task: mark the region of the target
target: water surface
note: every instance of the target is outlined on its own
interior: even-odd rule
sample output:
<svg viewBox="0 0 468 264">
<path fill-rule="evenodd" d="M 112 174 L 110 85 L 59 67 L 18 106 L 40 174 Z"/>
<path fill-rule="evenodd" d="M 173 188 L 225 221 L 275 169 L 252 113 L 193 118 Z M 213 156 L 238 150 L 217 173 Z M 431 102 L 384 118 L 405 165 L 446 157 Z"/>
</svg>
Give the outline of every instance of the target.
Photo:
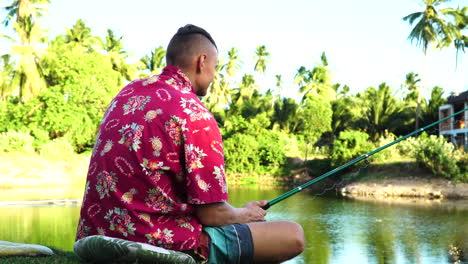
<svg viewBox="0 0 468 264">
<path fill-rule="evenodd" d="M 336 264 L 354 263 L 371 264 L 435 264 L 444 264 L 453 263 L 449 257 L 448 250 L 451 245 L 466 249 L 468 242 L 468 212 L 465 208 L 442 204 L 438 205 L 427 205 L 423 204 L 405 205 L 358 201 L 339 197 L 315 197 L 309 193 L 300 193 L 275 205 L 268 210 L 267 220 L 289 220 L 299 222 L 305 230 L 307 247 L 303 254 L 287 263 Z M 68 250 L 72 249 L 80 209 L 78 205 L 28 206 L 10 206 L 0 206 L 0 240 L 17 242 L 41 244 Z M 231 203 L 238 207 L 251 200 L 272 199 L 283 193 L 283 190 L 262 190 L 255 188 L 230 188 Z M 0 200 L 15 200 L 11 195 L 7 197 L 4 192 L 0 190 Z M 28 191 L 28 199 L 34 199 L 34 192 Z M 64 198 L 74 198 L 69 190 Z M 44 190 L 40 195 L 44 196 Z"/>
</svg>

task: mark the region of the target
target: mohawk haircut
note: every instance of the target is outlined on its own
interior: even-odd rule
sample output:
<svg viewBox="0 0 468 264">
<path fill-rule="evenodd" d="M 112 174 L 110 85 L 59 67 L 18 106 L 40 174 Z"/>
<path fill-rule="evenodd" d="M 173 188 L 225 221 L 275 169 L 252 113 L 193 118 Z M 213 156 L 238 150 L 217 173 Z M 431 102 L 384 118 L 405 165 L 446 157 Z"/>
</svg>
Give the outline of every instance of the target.
<svg viewBox="0 0 468 264">
<path fill-rule="evenodd" d="M 188 56 L 192 55 L 195 44 L 194 43 L 198 40 L 200 35 L 204 37 L 212 43 L 216 49 L 218 49 L 216 44 L 211 35 L 204 29 L 200 27 L 190 24 L 188 24 L 183 27 L 180 27 L 174 36 L 173 36 L 168 45 L 166 55 L 166 61 L 169 65 L 170 62 L 175 63 L 180 63 L 186 60 Z"/>
</svg>

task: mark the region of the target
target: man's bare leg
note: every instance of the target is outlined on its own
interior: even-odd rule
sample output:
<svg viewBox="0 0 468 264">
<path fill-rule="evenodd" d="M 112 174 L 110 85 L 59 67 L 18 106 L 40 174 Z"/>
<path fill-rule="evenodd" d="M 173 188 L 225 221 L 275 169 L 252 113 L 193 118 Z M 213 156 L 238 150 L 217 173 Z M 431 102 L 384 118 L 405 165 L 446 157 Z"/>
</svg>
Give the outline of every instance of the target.
<svg viewBox="0 0 468 264">
<path fill-rule="evenodd" d="M 296 256 L 303 252 L 305 245 L 304 233 L 302 228 L 298 223 L 287 221 L 275 221 L 271 222 L 256 222 L 247 224 L 251 231 L 253 239 L 254 249 L 254 263 L 280 263 Z"/>
</svg>

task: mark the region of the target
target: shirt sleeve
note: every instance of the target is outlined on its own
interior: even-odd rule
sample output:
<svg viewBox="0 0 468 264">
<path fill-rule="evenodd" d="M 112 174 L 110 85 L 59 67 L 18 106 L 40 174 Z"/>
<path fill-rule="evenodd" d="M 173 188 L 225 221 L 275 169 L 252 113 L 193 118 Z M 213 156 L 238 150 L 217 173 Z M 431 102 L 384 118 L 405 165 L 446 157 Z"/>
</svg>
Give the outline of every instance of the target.
<svg viewBox="0 0 468 264">
<path fill-rule="evenodd" d="M 189 117 L 187 123 L 187 129 L 184 134 L 184 151 L 186 179 L 186 184 L 188 199 L 188 203 L 193 204 L 203 204 L 227 201 L 228 197 L 224 169 L 224 156 L 221 135 L 215 120 L 210 113 L 211 118 L 192 121 Z"/>
</svg>

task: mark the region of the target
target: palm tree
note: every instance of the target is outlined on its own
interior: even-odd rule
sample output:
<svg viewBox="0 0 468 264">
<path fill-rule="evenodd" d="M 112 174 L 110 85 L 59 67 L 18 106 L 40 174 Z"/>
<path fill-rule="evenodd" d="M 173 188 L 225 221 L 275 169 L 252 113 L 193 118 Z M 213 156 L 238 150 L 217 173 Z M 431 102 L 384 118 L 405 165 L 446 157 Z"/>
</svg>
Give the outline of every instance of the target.
<svg viewBox="0 0 468 264">
<path fill-rule="evenodd" d="M 276 86 L 278 90 L 278 100 L 281 96 L 282 88 L 282 75 L 278 74 L 280 75 L 275 75 L 276 81 Z"/>
<path fill-rule="evenodd" d="M 397 100 L 392 94 L 391 88 L 385 83 L 381 83 L 377 89 L 370 87 L 365 90 L 364 93 L 359 95 L 362 100 L 362 105 L 364 105 L 363 111 L 364 120 L 366 124 L 365 126 L 373 140 L 377 140 L 387 129 L 390 132 L 394 131 L 399 123 L 401 123 L 399 119 L 397 118 L 402 109 L 399 105 Z"/>
<path fill-rule="evenodd" d="M 240 64 L 241 62 L 239 58 L 238 51 L 236 48 L 232 47 L 228 52 L 228 61 L 225 66 L 225 69 L 229 77 L 234 77 L 236 73 L 240 68 Z"/>
<path fill-rule="evenodd" d="M 296 132 L 294 130 L 297 125 L 295 121 L 297 120 L 296 114 L 299 106 L 294 99 L 290 98 L 284 98 L 281 100 L 277 100 L 274 105 L 273 122 L 277 123 L 281 127 L 279 128 L 285 130 L 290 133 Z"/>
<path fill-rule="evenodd" d="M 446 35 L 441 42 L 440 47 L 445 47 L 449 46 L 453 43 L 456 49 L 456 67 L 458 63 L 458 59 L 459 51 L 466 51 L 463 49 L 468 48 L 468 36 L 463 34 L 464 30 L 468 28 L 468 17 L 467 13 L 468 11 L 468 7 L 464 7 L 461 9 L 458 7 L 457 9 L 447 8 L 440 11 L 447 16 L 451 16 L 453 20 L 453 24 L 451 23 L 448 24 L 450 34 Z"/>
<path fill-rule="evenodd" d="M 294 83 L 298 85 L 299 86 L 299 90 L 302 94 L 302 92 L 309 83 L 310 82 L 309 77 L 310 74 L 308 73 L 310 72 L 306 67 L 302 66 L 299 68 L 298 68 L 294 78 Z"/>
<path fill-rule="evenodd" d="M 111 61 L 114 70 L 118 72 L 121 77 L 118 84 L 120 86 L 122 83 L 122 77 L 129 81 L 133 79 L 134 71 L 135 70 L 132 66 L 127 64 L 124 60 L 128 57 L 128 53 L 123 49 L 122 37 L 118 38 L 110 28 L 107 31 L 106 41 L 103 46 L 109 57 Z"/>
<path fill-rule="evenodd" d="M 2 85 L 9 85 L 10 87 L 5 86 L 1 89 L 10 92 L 18 88 L 18 96 L 21 102 L 27 101 L 34 97 L 41 89 L 45 87 L 45 82 L 42 74 L 43 70 L 41 66 L 41 51 L 37 45 L 46 42 L 45 31 L 40 28 L 35 19 L 43 14 L 45 10 L 39 5 L 51 2 L 48 0 L 14 0 L 11 5 L 3 8 L 8 14 L 3 23 L 7 26 L 12 20 L 14 30 L 18 35 L 17 39 L 9 36 L 0 35 L 2 37 L 7 38 L 14 43 L 10 54 L 12 61 L 7 68 L 11 68 L 10 77 L 10 81 L 6 82 L 3 81 Z M 12 68 L 13 63 L 16 67 Z"/>
<path fill-rule="evenodd" d="M 266 46 L 264 45 L 260 46 L 259 45 L 256 49 L 254 58 L 256 61 L 256 63 L 254 69 L 257 72 L 264 73 L 266 70 L 267 63 L 269 62 L 270 57 L 270 53 L 266 50 Z"/>
<path fill-rule="evenodd" d="M 334 89 L 336 94 L 336 98 L 332 102 L 332 108 L 333 112 L 332 119 L 332 124 L 331 124 L 333 135 L 338 136 L 340 132 L 345 130 L 345 129 L 350 127 L 353 117 L 351 110 L 355 104 L 352 97 L 348 96 L 350 89 L 348 85 L 341 86 L 340 84 L 336 84 L 332 86 Z"/>
<path fill-rule="evenodd" d="M 78 19 L 72 29 L 68 29 L 67 27 L 66 32 L 65 41 L 72 49 L 76 48 L 81 49 L 88 52 L 91 52 L 98 48 L 102 47 L 102 42 L 99 37 L 93 36 L 91 32 L 91 28 L 87 26 L 82 19 Z"/>
<path fill-rule="evenodd" d="M 240 83 L 239 88 L 236 88 L 232 102 L 235 103 L 233 104 L 239 106 L 241 105 L 245 102 L 249 101 L 257 90 L 257 86 L 255 82 L 254 76 L 250 74 L 244 74 L 242 78 L 241 85 Z"/>
<path fill-rule="evenodd" d="M 446 98 L 443 97 L 444 90 L 440 87 L 436 86 L 434 87 L 433 87 L 431 92 L 431 96 L 428 102 L 423 111 L 422 118 L 423 122 L 427 124 L 432 123 L 438 120 L 440 118 L 438 117 L 439 111 L 439 106 L 443 106 L 446 102 Z"/>
<path fill-rule="evenodd" d="M 150 55 L 145 55 L 140 61 L 144 64 L 145 70 L 149 70 L 151 74 L 159 74 L 164 66 L 165 66 L 164 61 L 166 55 L 166 51 L 161 45 L 153 50 Z"/>
<path fill-rule="evenodd" d="M 11 94 L 13 86 L 12 88 L 11 81 L 11 77 L 13 73 L 15 65 L 11 61 L 11 55 L 7 54 L 0 57 L 1 58 L 0 69 L 0 100 L 4 100 L 7 96 Z"/>
<path fill-rule="evenodd" d="M 421 100 L 420 85 L 417 84 L 421 81 L 418 74 L 413 72 L 411 72 L 406 75 L 405 85 L 410 92 L 407 96 L 405 100 L 410 101 L 416 100 L 416 104 L 415 125 L 415 129 L 416 131 L 419 127 L 420 109 Z"/>
<path fill-rule="evenodd" d="M 450 37 L 450 32 L 446 22 L 438 12 L 436 8 L 441 4 L 449 0 L 422 0 L 426 7 L 423 12 L 416 12 L 406 16 L 402 19 L 405 21 L 408 21 L 411 26 L 415 21 L 415 20 L 419 19 L 415 26 L 412 30 L 408 38 L 411 42 L 416 41 L 417 46 L 421 46 L 426 56 L 429 45 L 439 45 L 441 38 Z"/>
<path fill-rule="evenodd" d="M 205 102 L 210 111 L 219 113 L 223 111 L 226 106 L 230 103 L 231 90 L 229 88 L 229 84 L 226 79 L 225 72 L 224 74 L 225 65 L 222 63 L 218 63 L 218 65 L 216 66 L 214 78 L 210 86 L 209 91 L 209 96 L 205 96 L 204 99 L 206 100 Z"/>
<path fill-rule="evenodd" d="M 3 8 L 7 13 L 7 15 L 4 19 L 3 24 L 7 27 L 11 21 L 16 17 L 16 21 L 20 24 L 29 16 L 33 16 L 33 20 L 37 17 L 40 17 L 47 11 L 39 5 L 50 3 L 50 0 L 14 0 L 10 5 Z"/>
<path fill-rule="evenodd" d="M 312 71 L 308 70 L 303 66 L 298 69 L 295 78 L 295 83 L 299 83 L 299 91 L 303 94 L 302 101 L 311 93 L 322 94 L 326 98 L 330 98 L 334 97 L 334 93 L 333 89 L 330 84 L 331 77 L 330 75 L 330 71 L 327 67 L 328 63 L 325 53 L 323 52 L 321 56 L 321 63 L 313 68 Z"/>
<path fill-rule="evenodd" d="M 41 91 L 45 86 L 45 81 L 43 75 L 43 71 L 41 63 L 42 50 L 38 48 L 38 45 L 45 42 L 46 40 L 45 32 L 39 26 L 33 22 L 32 16 L 30 16 L 19 24 L 16 20 L 14 23 L 14 28 L 18 35 L 17 39 L 3 35 L 3 37 L 7 38 L 14 43 L 10 55 L 14 60 L 16 66 L 11 73 L 11 81 L 8 83 L 12 86 L 8 90 L 12 91 L 18 88 L 18 97 L 22 103 L 31 99 Z"/>
</svg>

